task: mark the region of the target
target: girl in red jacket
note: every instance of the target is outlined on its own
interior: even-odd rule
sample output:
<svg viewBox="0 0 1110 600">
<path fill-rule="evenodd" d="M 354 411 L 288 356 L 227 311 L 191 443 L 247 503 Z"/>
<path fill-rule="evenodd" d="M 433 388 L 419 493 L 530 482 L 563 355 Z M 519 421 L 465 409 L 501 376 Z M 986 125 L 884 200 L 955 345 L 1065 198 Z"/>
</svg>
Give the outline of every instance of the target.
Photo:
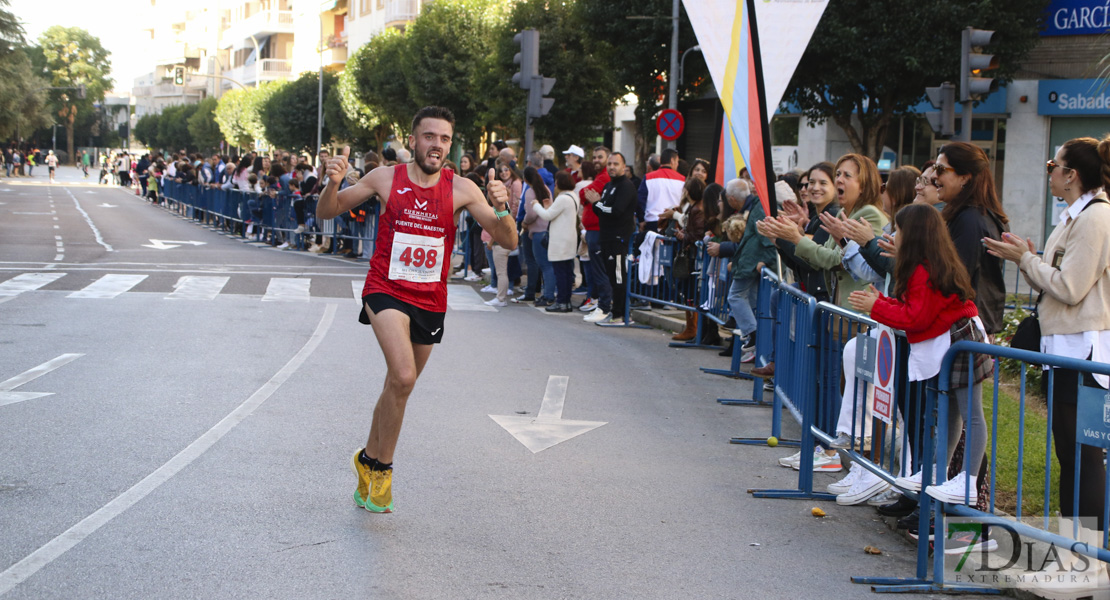
<svg viewBox="0 0 1110 600">
<path fill-rule="evenodd" d="M 908 373 L 910 381 L 921 381 L 938 376 L 942 359 L 952 343 L 962 340 L 985 341 L 985 334 L 974 303 L 974 289 L 939 213 L 932 206 L 915 204 L 904 207 L 895 216 L 896 235 L 895 240 L 896 254 L 892 297 L 883 296 L 872 286 L 869 291 L 853 292 L 848 300 L 857 311 L 868 312 L 875 321 L 905 332 L 910 345 Z M 965 470 L 943 484 L 926 487 L 926 493 L 943 502 L 963 504 L 966 499 L 973 506 L 977 499 L 977 475 L 986 445 L 986 427 L 982 406 L 982 381 L 993 371 L 988 356 L 976 355 L 970 401 L 970 421 L 967 425 L 967 450 L 965 456 L 970 458 Z M 962 430 L 964 415 L 968 415 L 968 354 L 960 354 L 953 366 L 949 398 L 955 400 L 948 412 L 947 465 L 951 459 Z M 911 477 L 896 479 L 895 484 L 905 489 L 920 490 L 921 475 L 920 471 Z"/>
</svg>

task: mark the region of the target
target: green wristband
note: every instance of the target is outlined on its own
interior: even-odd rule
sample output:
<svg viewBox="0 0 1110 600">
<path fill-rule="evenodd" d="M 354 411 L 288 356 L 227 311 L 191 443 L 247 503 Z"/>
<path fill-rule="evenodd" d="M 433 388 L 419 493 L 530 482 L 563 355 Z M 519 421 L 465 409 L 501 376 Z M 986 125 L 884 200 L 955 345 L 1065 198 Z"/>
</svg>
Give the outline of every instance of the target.
<svg viewBox="0 0 1110 600">
<path fill-rule="evenodd" d="M 510 213 L 508 210 L 498 211 L 495 210 L 495 216 L 499 219 L 510 215 Z"/>
</svg>

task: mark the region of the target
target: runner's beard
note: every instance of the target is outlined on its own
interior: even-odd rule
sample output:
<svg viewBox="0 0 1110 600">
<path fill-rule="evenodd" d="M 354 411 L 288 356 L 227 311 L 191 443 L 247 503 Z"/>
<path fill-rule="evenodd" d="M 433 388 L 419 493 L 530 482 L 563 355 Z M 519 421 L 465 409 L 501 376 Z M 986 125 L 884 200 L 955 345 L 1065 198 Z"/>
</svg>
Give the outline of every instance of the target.
<svg viewBox="0 0 1110 600">
<path fill-rule="evenodd" d="M 432 167 L 426 164 L 427 157 L 427 153 L 422 153 L 418 148 L 416 151 L 416 159 L 415 161 L 418 167 L 427 175 L 435 175 L 442 169 L 443 163 L 441 159 L 439 166 Z"/>
</svg>

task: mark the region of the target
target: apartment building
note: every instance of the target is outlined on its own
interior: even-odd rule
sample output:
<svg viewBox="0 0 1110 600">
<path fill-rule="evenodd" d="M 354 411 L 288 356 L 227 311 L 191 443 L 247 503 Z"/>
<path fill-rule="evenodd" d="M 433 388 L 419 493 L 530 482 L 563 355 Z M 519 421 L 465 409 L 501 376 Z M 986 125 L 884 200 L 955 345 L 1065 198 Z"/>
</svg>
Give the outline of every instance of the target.
<svg viewBox="0 0 1110 600">
<path fill-rule="evenodd" d="M 214 0 L 200 0 L 184 6 L 161 0 L 150 0 L 149 6 L 144 3 L 139 9 L 139 21 L 150 25 L 142 30 L 149 35 L 143 46 L 135 50 L 152 59 L 152 71 L 133 80 L 132 94 L 136 99 L 136 115 L 140 117 L 152 113 L 159 113 L 168 106 L 186 103 L 195 103 L 217 92 L 217 87 L 210 78 L 196 73 L 209 73 L 217 34 L 213 13 Z M 188 74 L 184 86 L 173 85 L 174 67 L 184 65 Z"/>
<path fill-rule="evenodd" d="M 240 85 L 244 87 L 255 87 L 262 82 L 289 79 L 295 75 L 292 58 L 294 49 L 294 12 L 291 0 L 269 0 L 233 1 L 223 0 L 218 3 L 217 13 L 218 17 L 217 66 L 220 77 L 220 93 Z"/>
</svg>

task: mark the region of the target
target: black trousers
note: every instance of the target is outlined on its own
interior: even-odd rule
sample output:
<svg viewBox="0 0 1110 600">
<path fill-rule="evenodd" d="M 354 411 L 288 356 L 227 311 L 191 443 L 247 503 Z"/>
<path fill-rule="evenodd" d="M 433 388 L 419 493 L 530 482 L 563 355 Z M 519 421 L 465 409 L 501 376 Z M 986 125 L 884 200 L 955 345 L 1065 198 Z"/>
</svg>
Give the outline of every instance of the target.
<svg viewBox="0 0 1110 600">
<path fill-rule="evenodd" d="M 617 240 L 601 242 L 602 258 L 605 266 L 606 274 L 612 289 L 612 303 L 611 314 L 613 319 L 623 319 L 625 315 L 626 293 L 627 285 L 625 279 L 627 275 L 627 268 L 626 257 L 628 249 L 628 244 L 626 240 L 617 239 Z"/>
<path fill-rule="evenodd" d="M 1056 455 L 1061 466 L 1059 496 L 1061 514 L 1065 517 L 1077 516 L 1074 510 L 1075 496 L 1075 465 L 1076 421 L 1079 372 L 1067 369 L 1054 369 L 1053 391 L 1052 430 Z M 1079 508 L 1078 517 L 1097 517 L 1097 528 L 1101 531 L 1105 530 L 1103 515 L 1105 496 L 1106 473 L 1103 461 L 1103 449 L 1083 444 L 1080 455 Z M 1098 387 L 1091 376 L 1084 374 L 1085 386 Z"/>
</svg>

